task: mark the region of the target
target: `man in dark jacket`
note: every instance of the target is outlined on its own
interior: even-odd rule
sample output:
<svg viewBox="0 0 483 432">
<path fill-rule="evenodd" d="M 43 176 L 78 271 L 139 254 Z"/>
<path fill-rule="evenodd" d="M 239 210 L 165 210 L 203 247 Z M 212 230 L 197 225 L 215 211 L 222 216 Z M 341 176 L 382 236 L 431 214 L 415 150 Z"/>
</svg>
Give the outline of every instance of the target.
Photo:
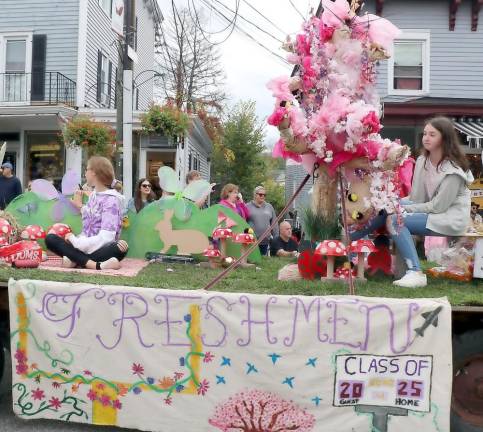
<svg viewBox="0 0 483 432">
<path fill-rule="evenodd" d="M 4 174 L 0 178 L 0 210 L 4 210 L 8 205 L 14 198 L 22 193 L 22 187 L 20 181 L 17 177 L 13 175 L 13 165 L 9 162 L 4 162 L 1 167 Z"/>
</svg>

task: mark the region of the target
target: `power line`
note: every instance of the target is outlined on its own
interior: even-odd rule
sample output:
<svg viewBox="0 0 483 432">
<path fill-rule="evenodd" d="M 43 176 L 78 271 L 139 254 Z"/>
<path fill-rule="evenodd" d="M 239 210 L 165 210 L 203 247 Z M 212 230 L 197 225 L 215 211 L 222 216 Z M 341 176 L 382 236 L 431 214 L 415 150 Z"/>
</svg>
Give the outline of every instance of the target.
<svg viewBox="0 0 483 432">
<path fill-rule="evenodd" d="M 298 14 L 301 16 L 302 20 L 306 21 L 305 20 L 305 17 L 303 15 L 296 7 L 292 1 L 293 0 L 289 0 L 289 2 Z"/>
<path fill-rule="evenodd" d="M 241 25 L 235 24 L 235 27 L 243 34 L 249 38 L 258 45 L 267 51 L 274 56 L 283 61 L 283 62 L 286 66 L 288 64 L 287 60 L 264 45 L 246 31 L 239 26 Z M 220 16 L 229 22 L 229 18 L 211 4 L 210 4 L 208 0 L 201 0 L 205 5 L 209 7 L 213 7 L 213 10 Z"/>
<path fill-rule="evenodd" d="M 240 2 L 240 0 L 237 0 L 236 12 L 232 20 L 226 18 L 229 24 L 226 28 L 232 27 L 228 35 L 221 41 L 217 42 L 213 42 L 206 37 L 205 33 L 210 34 L 204 30 L 201 25 L 198 12 L 194 4 L 194 0 L 188 0 L 188 9 L 191 16 L 191 8 L 192 6 L 195 16 L 195 18 L 192 17 L 196 25 L 199 29 L 204 39 L 213 46 L 220 45 L 228 40 L 228 39 L 232 34 L 235 28 Z M 214 8 L 213 4 L 208 6 L 209 7 Z"/>
<path fill-rule="evenodd" d="M 272 26 L 278 30 L 283 34 L 286 35 L 286 31 L 281 29 L 281 28 L 267 17 L 264 15 L 257 9 L 246 0 L 241 0 L 246 4 L 259 15 L 272 25 Z"/>
<path fill-rule="evenodd" d="M 249 20 L 245 18 L 239 13 L 238 12 L 238 17 L 256 28 L 260 31 L 269 36 L 278 42 L 283 44 L 283 41 L 278 38 L 260 27 L 256 24 Z M 213 0 L 215 1 L 226 9 L 231 12 L 235 12 L 219 0 Z"/>
</svg>

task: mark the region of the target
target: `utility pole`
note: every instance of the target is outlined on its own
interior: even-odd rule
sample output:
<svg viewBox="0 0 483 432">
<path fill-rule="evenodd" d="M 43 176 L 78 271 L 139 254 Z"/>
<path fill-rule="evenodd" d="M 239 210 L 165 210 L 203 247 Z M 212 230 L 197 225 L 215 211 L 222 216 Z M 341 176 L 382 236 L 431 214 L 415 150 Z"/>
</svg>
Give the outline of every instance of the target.
<svg viewBox="0 0 483 432">
<path fill-rule="evenodd" d="M 133 102 L 133 62 L 129 55 L 129 48 L 134 49 L 135 16 L 135 0 L 125 0 L 125 41 L 124 50 L 123 73 L 123 102 L 122 100 L 123 109 L 123 181 L 124 195 L 129 199 L 132 195 L 132 132 L 133 114 L 132 110 Z"/>
</svg>

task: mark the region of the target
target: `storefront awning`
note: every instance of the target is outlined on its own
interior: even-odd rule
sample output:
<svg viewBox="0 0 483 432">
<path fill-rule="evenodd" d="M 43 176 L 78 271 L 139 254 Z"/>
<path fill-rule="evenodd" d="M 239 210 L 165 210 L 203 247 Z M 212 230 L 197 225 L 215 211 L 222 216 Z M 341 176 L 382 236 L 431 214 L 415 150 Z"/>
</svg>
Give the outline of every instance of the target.
<svg viewBox="0 0 483 432">
<path fill-rule="evenodd" d="M 467 136 L 468 139 L 474 138 L 479 139 L 483 139 L 483 122 L 481 118 L 477 120 L 458 120 L 454 121 L 455 128 Z"/>
</svg>

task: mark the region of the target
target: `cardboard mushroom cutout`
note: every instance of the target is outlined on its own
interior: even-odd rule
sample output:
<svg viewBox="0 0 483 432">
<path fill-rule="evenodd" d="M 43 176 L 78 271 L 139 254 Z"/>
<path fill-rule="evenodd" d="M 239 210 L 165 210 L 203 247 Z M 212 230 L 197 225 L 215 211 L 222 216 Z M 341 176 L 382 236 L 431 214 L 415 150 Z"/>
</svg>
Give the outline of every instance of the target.
<svg viewBox="0 0 483 432">
<path fill-rule="evenodd" d="M 247 233 L 241 233 L 234 236 L 233 242 L 241 244 L 241 254 L 243 257 L 243 255 L 250 246 L 252 244 L 256 242 L 254 235 Z M 245 267 L 252 267 L 255 265 L 247 263 L 247 259 L 245 256 L 240 262 L 240 266 Z"/>
<path fill-rule="evenodd" d="M 341 241 L 337 240 L 325 240 L 319 244 L 316 250 L 316 253 L 323 256 L 327 256 L 327 273 L 326 277 L 322 277 L 321 280 L 335 280 L 334 273 L 334 268 L 335 256 L 346 256 L 346 247 Z"/>
<path fill-rule="evenodd" d="M 358 263 L 357 266 L 357 278 L 362 281 L 365 281 L 364 272 L 364 254 L 368 254 L 377 250 L 373 242 L 369 240 L 365 240 L 361 239 L 362 240 L 352 241 L 350 245 L 350 251 L 357 254 Z"/>
<path fill-rule="evenodd" d="M 41 226 L 37 225 L 27 225 L 22 231 L 20 235 L 20 237 L 24 240 L 29 240 L 36 241 L 45 238 L 46 234 L 44 230 Z"/>
</svg>

